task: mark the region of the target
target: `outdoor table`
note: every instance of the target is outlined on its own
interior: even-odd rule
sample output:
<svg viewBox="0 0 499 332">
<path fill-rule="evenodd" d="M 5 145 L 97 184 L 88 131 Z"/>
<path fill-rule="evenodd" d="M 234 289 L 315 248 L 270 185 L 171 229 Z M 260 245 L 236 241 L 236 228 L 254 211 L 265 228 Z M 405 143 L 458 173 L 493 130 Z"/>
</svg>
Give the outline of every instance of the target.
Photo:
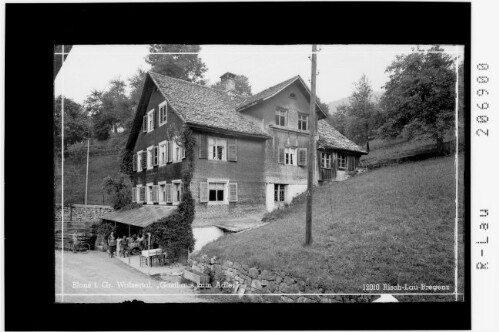
<svg viewBox="0 0 499 332">
<path fill-rule="evenodd" d="M 152 261 L 154 257 L 156 257 L 160 258 L 166 254 L 164 253 L 163 253 L 162 249 L 152 249 L 150 250 L 142 250 L 140 260 L 140 266 L 142 266 L 143 259 L 145 260 L 146 264 L 152 267 Z M 147 262 L 147 260 L 149 260 L 149 265 Z"/>
</svg>

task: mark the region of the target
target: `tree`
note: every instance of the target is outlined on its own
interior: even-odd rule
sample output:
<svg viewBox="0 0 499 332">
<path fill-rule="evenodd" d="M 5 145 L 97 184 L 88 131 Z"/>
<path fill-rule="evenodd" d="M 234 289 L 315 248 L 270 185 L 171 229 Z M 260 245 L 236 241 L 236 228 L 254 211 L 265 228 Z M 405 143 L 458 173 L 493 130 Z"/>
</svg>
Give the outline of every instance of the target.
<svg viewBox="0 0 499 332">
<path fill-rule="evenodd" d="M 384 86 L 386 91 L 381 100 L 382 105 L 386 112 L 387 121 L 381 129 L 381 134 L 385 137 L 395 137 L 405 132 L 408 138 L 413 138 L 417 135 L 428 135 L 436 141 L 438 153 L 444 153 L 444 138 L 446 131 L 454 126 L 455 88 L 456 76 L 453 67 L 453 59 L 448 55 L 437 44 L 426 51 L 418 48 L 408 55 L 398 55 L 395 61 L 385 70 L 390 73 L 389 80 Z"/>
<path fill-rule="evenodd" d="M 238 75 L 234 78 L 235 84 L 235 93 L 242 96 L 247 97 L 252 96 L 251 86 L 250 86 L 248 78 L 244 75 Z M 224 87 L 222 86 L 222 82 L 221 80 L 210 86 L 213 88 L 217 89 L 224 90 Z"/>
<path fill-rule="evenodd" d="M 121 174 L 116 179 L 109 176 L 103 179 L 102 185 L 102 189 L 109 195 L 114 209 L 117 210 L 124 208 L 132 203 L 131 198 L 131 185 L 125 175 Z"/>
<path fill-rule="evenodd" d="M 87 138 L 88 134 L 87 118 L 81 105 L 69 98 L 64 97 L 64 152 L 67 151 L 68 146 L 82 141 Z M 54 149 L 56 153 L 61 153 L 60 149 L 62 140 L 61 123 L 62 125 L 62 96 L 58 96 L 55 100 L 54 111 Z"/>
<path fill-rule="evenodd" d="M 199 57 L 198 54 L 201 49 L 200 45 L 165 44 L 153 44 L 149 46 L 149 54 L 146 58 L 146 62 L 151 65 L 151 70 L 157 73 L 176 78 L 204 85 L 206 83 L 204 79 L 204 74 L 207 70 L 206 66 Z M 163 54 L 165 53 L 177 53 L 175 54 Z"/>
<path fill-rule="evenodd" d="M 332 115 L 330 123 L 340 132 L 352 140 L 361 145 L 366 144 L 368 152 L 369 150 L 369 139 L 380 125 L 381 115 L 381 111 L 377 105 L 373 100 L 373 90 L 365 73 L 358 81 L 354 83 L 354 90 L 352 94 L 349 98 L 349 104 L 344 104 L 337 107 L 337 112 Z"/>
</svg>

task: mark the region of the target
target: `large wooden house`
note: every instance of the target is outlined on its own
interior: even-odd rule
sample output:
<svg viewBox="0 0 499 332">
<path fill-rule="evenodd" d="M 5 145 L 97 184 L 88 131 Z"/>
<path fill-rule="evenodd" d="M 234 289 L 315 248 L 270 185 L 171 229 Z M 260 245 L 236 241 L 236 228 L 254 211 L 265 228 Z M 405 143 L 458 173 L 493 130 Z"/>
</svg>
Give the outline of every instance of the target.
<svg viewBox="0 0 499 332">
<path fill-rule="evenodd" d="M 243 97 L 234 93 L 234 74 L 228 73 L 221 77 L 225 90 L 219 90 L 150 72 L 146 75 L 143 90 L 126 148 L 133 152 L 133 200 L 140 203 L 158 205 L 177 205 L 182 198 L 182 171 L 186 166 L 184 145 L 180 137 L 182 129 L 188 126 L 196 140 L 194 146 L 194 164 L 190 188 L 196 203 L 196 216 L 200 218 L 229 215 L 235 217 L 259 211 L 270 211 L 290 201 L 294 197 L 307 189 L 307 150 L 309 139 L 309 113 L 310 91 L 301 78 L 296 76 L 269 88 L 251 97 Z M 367 153 L 338 132 L 325 121 L 327 114 L 316 104 L 318 131 L 318 160 L 314 161 L 316 169 L 315 183 L 343 178 L 358 167 L 360 155 Z"/>
</svg>

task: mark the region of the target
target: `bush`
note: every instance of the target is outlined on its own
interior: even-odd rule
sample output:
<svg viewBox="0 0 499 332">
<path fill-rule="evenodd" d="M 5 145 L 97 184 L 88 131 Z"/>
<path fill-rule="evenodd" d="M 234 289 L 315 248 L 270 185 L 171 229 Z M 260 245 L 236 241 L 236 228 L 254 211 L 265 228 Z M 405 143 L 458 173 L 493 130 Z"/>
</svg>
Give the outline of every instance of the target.
<svg viewBox="0 0 499 332">
<path fill-rule="evenodd" d="M 96 245 L 98 245 L 102 244 L 107 245 L 106 240 L 112 232 L 116 232 L 116 227 L 111 224 L 107 222 L 102 222 L 97 228 L 97 234 Z"/>
<path fill-rule="evenodd" d="M 102 184 L 102 188 L 110 197 L 111 204 L 114 209 L 118 210 L 132 203 L 131 200 L 131 185 L 127 178 L 121 173 L 117 179 L 108 176 L 103 180 Z"/>
<path fill-rule="evenodd" d="M 183 196 L 183 200 L 175 211 L 170 215 L 157 222 L 150 225 L 144 229 L 144 233 L 151 233 L 151 242 L 156 243 L 164 250 L 167 252 L 169 257 L 176 261 L 181 257 L 185 250 L 192 251 L 194 248 L 194 239 L 191 226 L 194 218 L 194 202 L 191 194 L 188 190 Z"/>
</svg>

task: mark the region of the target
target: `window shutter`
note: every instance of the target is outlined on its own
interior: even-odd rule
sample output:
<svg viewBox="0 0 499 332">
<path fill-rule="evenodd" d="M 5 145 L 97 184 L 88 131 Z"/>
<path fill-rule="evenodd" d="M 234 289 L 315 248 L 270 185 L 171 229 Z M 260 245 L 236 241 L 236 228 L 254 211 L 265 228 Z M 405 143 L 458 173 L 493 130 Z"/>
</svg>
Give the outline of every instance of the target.
<svg viewBox="0 0 499 332">
<path fill-rule="evenodd" d="M 200 202 L 208 202 L 208 183 L 206 182 L 201 182 L 199 183 L 200 187 Z"/>
<path fill-rule="evenodd" d="M 235 139 L 228 139 L 228 161 L 237 161 L 237 140 Z"/>
<path fill-rule="evenodd" d="M 172 203 L 177 202 L 176 197 L 176 186 L 172 183 L 170 186 L 170 198 L 171 196 L 170 200 Z"/>
<path fill-rule="evenodd" d="M 182 148 L 182 158 L 183 160 L 186 156 L 186 149 L 184 148 Z"/>
<path fill-rule="evenodd" d="M 147 115 L 143 116 L 143 120 L 142 129 L 143 132 L 147 132 L 147 116 L 145 116 Z"/>
<path fill-rule="evenodd" d="M 173 143 L 172 141 L 168 141 L 167 143 L 168 149 L 168 162 L 172 162 L 173 160 Z"/>
<path fill-rule="evenodd" d="M 147 188 L 143 187 L 141 187 L 139 188 L 140 192 L 139 190 L 140 201 L 143 202 L 145 201 L 145 189 Z"/>
<path fill-rule="evenodd" d="M 283 164 L 284 162 L 284 157 L 285 151 L 284 147 L 278 147 L 278 163 Z"/>
<path fill-rule="evenodd" d="M 238 200 L 238 194 L 237 187 L 237 183 L 229 183 L 229 202 L 237 202 Z"/>
<path fill-rule="evenodd" d="M 137 155 L 135 152 L 133 155 L 133 159 L 132 163 L 133 171 L 136 171 L 137 169 Z"/>
<path fill-rule="evenodd" d="M 158 146 L 155 146 L 153 149 L 154 154 L 153 161 L 153 166 L 157 166 L 158 164 Z"/>
<path fill-rule="evenodd" d="M 157 202 L 157 186 L 152 186 L 151 201 L 153 202 Z"/>
<path fill-rule="evenodd" d="M 298 165 L 303 166 L 307 165 L 307 148 L 299 148 L 298 151 Z"/>
<path fill-rule="evenodd" d="M 205 134 L 200 134 L 199 137 L 199 158 L 204 159 L 208 158 L 207 157 L 208 152 L 207 149 L 207 135 Z"/>
<path fill-rule="evenodd" d="M 142 151 L 142 168 L 144 171 L 147 167 L 147 151 Z"/>
<path fill-rule="evenodd" d="M 172 184 L 166 184 L 165 188 L 166 196 L 166 201 L 167 203 L 171 203 L 172 201 L 172 194 L 171 192 L 172 188 Z"/>
</svg>

